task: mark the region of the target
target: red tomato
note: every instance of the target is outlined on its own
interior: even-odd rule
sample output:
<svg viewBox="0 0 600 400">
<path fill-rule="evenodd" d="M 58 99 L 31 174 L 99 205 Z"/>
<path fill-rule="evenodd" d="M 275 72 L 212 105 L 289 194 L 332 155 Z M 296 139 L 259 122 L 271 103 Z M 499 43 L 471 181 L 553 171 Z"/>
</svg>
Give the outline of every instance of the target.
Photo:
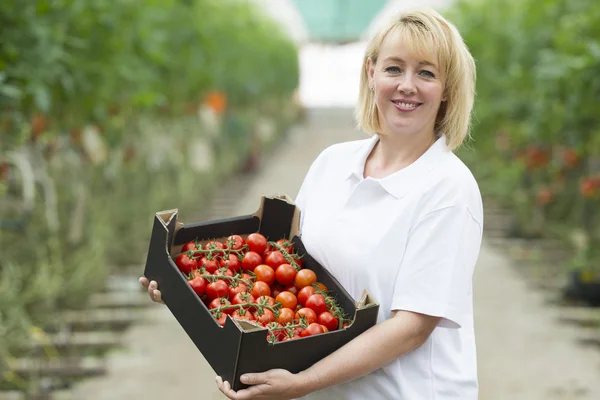
<svg viewBox="0 0 600 400">
<path fill-rule="evenodd" d="M 261 296 L 255 299 L 257 304 L 272 306 L 271 307 L 275 306 L 275 299 L 270 296 Z"/>
<path fill-rule="evenodd" d="M 284 307 L 279 310 L 279 315 L 277 319 L 277 320 L 281 325 L 285 325 L 289 323 L 293 323 L 294 319 L 295 313 L 293 309 L 287 308 Z"/>
<path fill-rule="evenodd" d="M 225 276 L 234 277 L 234 273 L 230 269 L 222 268 L 218 270 L 213 274 L 218 275 Z"/>
<path fill-rule="evenodd" d="M 248 303 L 255 304 L 256 302 L 255 298 L 250 294 L 248 293 L 237 293 L 230 303 L 233 305 L 245 304 Z M 255 307 L 245 306 L 243 306 L 244 308 L 249 309 L 252 311 L 256 308 Z"/>
<path fill-rule="evenodd" d="M 298 292 L 298 290 L 295 286 L 294 284 L 286 286 L 283 289 L 283 291 L 288 291 L 292 293 L 297 296 Z"/>
<path fill-rule="evenodd" d="M 216 259 L 209 259 L 205 256 L 198 260 L 198 267 L 200 268 L 204 267 L 207 273 L 213 274 L 218 270 L 219 266 L 219 264 Z"/>
<path fill-rule="evenodd" d="M 282 263 L 276 268 L 275 273 L 275 278 L 281 285 L 285 286 L 293 284 L 297 273 L 294 267 L 286 263 Z"/>
<path fill-rule="evenodd" d="M 222 267 L 230 269 L 234 272 L 239 272 L 241 269 L 241 263 L 237 256 L 234 254 L 229 254 L 229 257 L 226 259 L 222 259 L 219 261 L 220 267 Z"/>
<path fill-rule="evenodd" d="M 273 269 L 277 269 L 280 265 L 286 263 L 286 261 L 283 255 L 280 251 L 276 250 L 271 252 L 265 258 L 265 264 L 270 265 Z"/>
<path fill-rule="evenodd" d="M 322 292 L 327 293 L 328 292 L 328 288 L 322 283 L 317 282 L 311 285 L 311 286 L 315 287 L 315 290 L 318 290 Z"/>
<path fill-rule="evenodd" d="M 295 309 L 295 308 L 297 304 L 297 300 L 296 296 L 292 293 L 287 291 L 283 291 L 278 295 L 276 297 L 276 301 L 280 303 L 281 303 L 284 308 Z"/>
<path fill-rule="evenodd" d="M 251 275 L 247 273 L 242 273 L 241 275 L 241 279 L 249 282 L 253 279 Z"/>
<path fill-rule="evenodd" d="M 264 253 L 267 249 L 268 245 L 267 239 L 263 235 L 259 233 L 251 233 L 246 239 L 246 243 L 251 251 L 258 253 L 260 255 Z"/>
<path fill-rule="evenodd" d="M 204 294 L 206 289 L 207 283 L 207 282 L 203 277 L 199 276 L 195 276 L 192 280 L 188 280 L 188 282 L 196 294 L 201 298 Z"/>
<path fill-rule="evenodd" d="M 254 274 L 256 275 L 256 279 L 257 281 L 261 281 L 266 283 L 270 286 L 271 285 L 275 282 L 275 271 L 270 266 L 263 264 L 257 266 L 254 270 Z"/>
<path fill-rule="evenodd" d="M 176 258 L 175 263 L 176 265 L 181 272 L 187 275 L 191 273 L 194 269 L 198 268 L 198 264 L 197 261 L 191 258 L 186 254 L 181 254 Z"/>
<path fill-rule="evenodd" d="M 231 305 L 231 304 L 228 299 L 222 298 L 215 298 L 209 303 L 208 308 L 211 309 L 215 309 Z M 230 309 L 224 309 L 220 311 L 223 312 L 221 313 L 232 314 L 234 310 L 233 308 L 228 308 Z"/>
<path fill-rule="evenodd" d="M 277 283 L 273 283 L 275 284 L 271 285 L 271 296 L 274 297 L 275 297 L 283 291 L 284 291 L 283 287 L 279 284 Z"/>
<path fill-rule="evenodd" d="M 240 250 L 243 246 L 245 242 L 243 238 L 239 235 L 232 235 L 227 238 L 226 243 L 227 247 L 233 250 Z"/>
<path fill-rule="evenodd" d="M 255 316 L 257 320 L 260 324 L 265 325 L 267 324 L 275 321 L 275 316 L 271 310 L 266 308 L 261 308 L 263 309 L 260 309 L 255 312 Z"/>
<path fill-rule="evenodd" d="M 350 326 L 351 324 L 347 322 L 344 322 L 342 325 L 342 329 L 344 329 Z"/>
<path fill-rule="evenodd" d="M 255 282 L 253 287 L 251 291 L 251 294 L 256 298 L 258 298 L 262 296 L 270 296 L 271 294 L 271 289 L 269 285 L 265 282 L 261 281 L 256 281 L 258 282 Z"/>
<path fill-rule="evenodd" d="M 311 286 L 306 286 L 299 290 L 299 291 L 297 296 L 299 304 L 305 305 L 306 301 L 309 297 L 315 293 L 315 288 Z"/>
<path fill-rule="evenodd" d="M 295 317 L 296 320 L 300 321 L 301 317 L 305 318 L 308 324 L 314 323 L 317 321 L 317 317 L 316 313 L 312 309 L 305 307 L 296 312 Z"/>
<path fill-rule="evenodd" d="M 224 326 L 226 322 L 227 316 L 227 314 L 223 312 L 221 313 L 216 313 L 220 316 L 215 315 L 215 318 L 217 322 L 218 322 L 220 326 Z"/>
<path fill-rule="evenodd" d="M 296 286 L 299 290 L 306 286 L 308 286 L 315 282 L 316 282 L 317 278 L 315 272 L 309 269 L 303 269 L 299 271 L 298 271 L 295 278 L 295 284 Z"/>
<path fill-rule="evenodd" d="M 208 284 L 205 291 L 206 294 L 209 299 L 212 300 L 219 297 L 223 297 L 227 298 L 229 295 L 229 286 L 225 281 L 221 279 L 217 279 L 216 281 Z"/>
<path fill-rule="evenodd" d="M 272 322 L 268 324 L 267 323 L 267 327 L 270 331 L 270 333 L 276 336 L 279 341 L 285 337 L 285 330 L 283 329 L 277 329 L 279 328 L 283 328 L 281 324 L 276 322 Z"/>
<path fill-rule="evenodd" d="M 197 249 L 195 241 L 191 241 L 183 245 L 181 252 L 184 253 L 190 251 L 196 251 Z"/>
<path fill-rule="evenodd" d="M 255 319 L 254 315 L 249 311 L 247 310 L 241 310 L 237 309 L 239 310 L 234 311 L 232 315 L 232 318 L 240 320 L 243 320 L 254 321 Z"/>
<path fill-rule="evenodd" d="M 211 254 L 214 256 L 220 256 L 224 255 L 224 252 L 220 251 L 216 251 L 216 250 L 220 250 L 225 248 L 224 244 L 220 242 L 216 241 L 209 241 L 211 242 L 207 242 L 204 246 L 204 250 L 212 250 Z"/>
<path fill-rule="evenodd" d="M 262 257 L 257 253 L 253 251 L 248 251 L 244 256 L 241 263 L 243 269 L 249 271 L 254 271 L 255 267 L 262 264 Z"/>
<path fill-rule="evenodd" d="M 339 325 L 339 320 L 330 313 L 326 311 L 318 315 L 318 317 L 317 322 L 322 325 L 326 327 L 329 331 L 333 331 L 338 329 Z"/>
<path fill-rule="evenodd" d="M 294 251 L 294 247 L 292 243 L 286 239 L 281 239 L 276 242 L 276 243 L 284 248 L 285 252 L 286 250 L 288 254 L 292 254 Z"/>
<path fill-rule="evenodd" d="M 233 298 L 236 294 L 240 293 L 244 293 L 248 291 L 247 285 L 243 282 L 232 282 L 229 286 L 229 298 Z"/>
<path fill-rule="evenodd" d="M 313 294 L 306 300 L 305 307 L 307 307 L 313 309 L 317 315 L 319 315 L 327 311 L 327 307 L 325 299 L 321 294 Z"/>
<path fill-rule="evenodd" d="M 324 329 L 323 328 L 320 324 L 316 323 L 311 323 L 307 328 L 300 333 L 300 336 L 303 337 L 311 336 L 320 334 L 324 333 Z"/>
<path fill-rule="evenodd" d="M 304 268 L 304 262 L 302 258 L 296 256 L 295 258 L 294 256 L 294 260 L 298 265 L 300 269 Z"/>
</svg>

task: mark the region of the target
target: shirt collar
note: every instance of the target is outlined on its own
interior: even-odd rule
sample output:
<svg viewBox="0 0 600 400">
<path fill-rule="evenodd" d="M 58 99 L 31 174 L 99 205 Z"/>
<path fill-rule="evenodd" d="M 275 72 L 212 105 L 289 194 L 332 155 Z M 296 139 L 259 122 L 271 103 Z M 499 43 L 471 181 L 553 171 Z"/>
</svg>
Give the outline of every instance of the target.
<svg viewBox="0 0 600 400">
<path fill-rule="evenodd" d="M 390 194 L 396 198 L 400 198 L 407 194 L 412 188 L 422 181 L 424 175 L 430 172 L 445 154 L 449 152 L 446 142 L 445 136 L 441 135 L 431 147 L 420 157 L 410 165 L 382 179 L 366 178 L 377 182 Z M 379 139 L 379 135 L 375 134 L 359 149 L 357 154 L 351 161 L 349 171 L 345 179 L 354 179 L 360 181 L 364 180 L 364 169 L 366 161 Z"/>
</svg>

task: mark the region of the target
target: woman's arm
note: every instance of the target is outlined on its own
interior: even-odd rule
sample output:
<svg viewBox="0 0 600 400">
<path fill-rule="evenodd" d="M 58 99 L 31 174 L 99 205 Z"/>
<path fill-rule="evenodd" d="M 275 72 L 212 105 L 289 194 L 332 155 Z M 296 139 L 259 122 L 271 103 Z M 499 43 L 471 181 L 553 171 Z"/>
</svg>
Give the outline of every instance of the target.
<svg viewBox="0 0 600 400">
<path fill-rule="evenodd" d="M 390 319 L 374 326 L 338 350 L 306 370 L 297 375 L 307 382 L 307 389 L 311 392 L 358 378 L 384 366 L 406 353 L 422 345 L 427 339 L 438 323 L 440 318 L 407 311 L 395 311 Z"/>
<path fill-rule="evenodd" d="M 248 374 L 242 377 L 242 382 L 253 386 L 236 392 L 231 389 L 229 384 L 217 378 L 217 382 L 221 391 L 231 399 L 237 400 L 256 399 L 285 399 L 301 397 L 318 390 L 343 383 L 363 376 L 385 365 L 404 354 L 418 347 L 424 343 L 438 323 L 440 318 L 406 311 L 399 311 L 393 313 L 391 318 L 374 326 L 339 349 L 304 371 L 297 374 L 292 374 L 283 370 L 273 370 L 262 373 Z"/>
</svg>

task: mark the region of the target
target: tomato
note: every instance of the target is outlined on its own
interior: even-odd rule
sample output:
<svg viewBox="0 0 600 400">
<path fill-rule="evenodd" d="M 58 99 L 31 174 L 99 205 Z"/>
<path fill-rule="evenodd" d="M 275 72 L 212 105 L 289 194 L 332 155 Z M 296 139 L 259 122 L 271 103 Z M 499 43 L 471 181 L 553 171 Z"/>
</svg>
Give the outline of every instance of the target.
<svg viewBox="0 0 600 400">
<path fill-rule="evenodd" d="M 221 313 L 216 313 L 215 318 L 217 322 L 218 322 L 220 326 L 224 326 L 226 322 L 227 316 L 227 314 L 223 312 Z"/>
<path fill-rule="evenodd" d="M 317 322 L 322 325 L 326 327 L 329 331 L 333 331 L 338 329 L 339 325 L 339 320 L 335 317 L 329 312 L 326 311 L 318 315 L 318 317 Z"/>
<path fill-rule="evenodd" d="M 305 307 L 296 312 L 295 317 L 296 320 L 300 321 L 301 317 L 305 318 L 308 324 L 314 323 L 317 321 L 317 317 L 316 313 L 312 309 Z"/>
<path fill-rule="evenodd" d="M 275 322 L 271 322 L 266 326 L 269 330 L 271 334 L 275 336 L 278 340 L 282 340 L 285 336 L 285 330 L 283 329 L 277 329 L 284 327 L 279 323 Z"/>
<path fill-rule="evenodd" d="M 278 295 L 276 297 L 276 301 L 280 303 L 281 303 L 284 308 L 295 309 L 295 308 L 297 304 L 297 300 L 296 296 L 292 293 L 287 291 L 283 291 Z"/>
<path fill-rule="evenodd" d="M 271 252 L 265 258 L 265 264 L 270 265 L 273 269 L 277 269 L 280 265 L 286 263 L 286 261 L 283 255 L 280 251 L 276 250 Z"/>
<path fill-rule="evenodd" d="M 257 281 L 261 281 L 266 283 L 270 286 L 271 285 L 275 282 L 275 271 L 269 266 L 265 264 L 257 265 L 253 272 L 256 276 Z"/>
<path fill-rule="evenodd" d="M 298 292 L 298 290 L 295 286 L 294 284 L 286 286 L 283 289 L 283 291 L 288 291 L 292 293 L 297 296 Z"/>
<path fill-rule="evenodd" d="M 206 294 L 209 299 L 212 300 L 219 297 L 223 297 L 227 298 L 229 295 L 229 286 L 225 281 L 221 279 L 217 279 L 216 281 L 208 284 L 205 291 Z"/>
<path fill-rule="evenodd" d="M 297 273 L 294 267 L 286 263 L 283 263 L 277 267 L 275 271 L 275 278 L 281 285 L 285 286 L 293 284 Z"/>
<path fill-rule="evenodd" d="M 246 273 L 242 273 L 241 275 L 241 279 L 249 282 L 253 280 L 252 276 L 250 274 Z"/>
<path fill-rule="evenodd" d="M 254 271 L 255 267 L 263 263 L 262 257 L 257 253 L 253 251 L 248 251 L 244 256 L 241 263 L 244 270 L 250 271 Z"/>
<path fill-rule="evenodd" d="M 313 270 L 307 269 L 301 269 L 303 270 L 298 271 L 295 278 L 295 284 L 296 286 L 299 290 L 314 283 L 317 279 L 316 275 Z"/>
<path fill-rule="evenodd" d="M 306 301 L 309 297 L 315 293 L 315 288 L 312 286 L 306 286 L 299 290 L 299 291 L 297 296 L 299 304 L 305 305 Z"/>
<path fill-rule="evenodd" d="M 277 319 L 277 320 L 281 325 L 285 325 L 289 323 L 293 323 L 294 319 L 295 313 L 293 309 L 287 308 L 284 307 L 279 310 L 279 315 Z"/>
<path fill-rule="evenodd" d="M 248 291 L 248 289 L 247 285 L 243 282 L 231 282 L 229 286 L 229 298 L 233 298 L 236 294 L 240 293 L 244 293 Z"/>
<path fill-rule="evenodd" d="M 256 281 L 258 282 L 255 282 L 253 287 L 251 291 L 251 294 L 256 298 L 258 298 L 262 296 L 270 296 L 271 294 L 271 289 L 269 285 L 265 282 L 261 281 Z"/>
<path fill-rule="evenodd" d="M 304 263 L 303 259 L 297 256 L 296 256 L 292 258 L 294 258 L 294 260 L 300 269 L 304 268 Z"/>
<path fill-rule="evenodd" d="M 225 276 L 234 277 L 234 273 L 230 269 L 222 268 L 213 273 L 216 275 Z"/>
<path fill-rule="evenodd" d="M 324 332 L 325 333 L 329 332 L 329 330 L 325 325 L 321 324 L 319 325 L 323 328 Z"/>
<path fill-rule="evenodd" d="M 260 255 L 264 253 L 267 249 L 268 245 L 267 239 L 263 235 L 259 233 L 251 233 L 246 239 L 246 243 L 248 246 L 250 251 L 256 252 Z"/>
<path fill-rule="evenodd" d="M 328 288 L 322 283 L 318 282 L 316 282 L 311 285 L 312 286 L 317 290 L 326 293 L 328 292 Z"/>
<path fill-rule="evenodd" d="M 204 294 L 206 289 L 207 283 L 206 279 L 200 276 L 196 276 L 192 279 L 187 281 L 188 282 L 196 294 L 201 298 Z"/>
<path fill-rule="evenodd" d="M 208 308 L 211 309 L 215 309 L 231 305 L 231 304 L 228 299 L 222 298 L 215 298 L 209 303 Z M 220 311 L 223 313 L 228 314 L 232 314 L 234 310 L 233 308 L 228 308 L 230 309 L 224 309 Z"/>
<path fill-rule="evenodd" d="M 275 297 L 283 291 L 284 291 L 283 287 L 279 284 L 277 283 L 273 283 L 275 284 L 271 285 L 271 296 L 274 297 Z"/>
<path fill-rule="evenodd" d="M 186 254 L 181 254 L 176 258 L 175 263 L 176 265 L 181 272 L 187 275 L 190 274 L 193 270 L 198 268 L 198 264 L 197 261 L 191 258 Z"/>
<path fill-rule="evenodd" d="M 275 321 L 275 316 L 273 312 L 269 309 L 265 308 L 261 308 L 263 309 L 258 309 L 255 314 L 255 316 L 257 320 L 260 324 L 266 325 L 267 324 Z"/>
<path fill-rule="evenodd" d="M 327 307 L 325 299 L 321 294 L 313 294 L 306 300 L 305 307 L 307 307 L 313 309 L 317 315 L 319 315 L 327 311 Z"/>
<path fill-rule="evenodd" d="M 292 254 L 294 251 L 294 247 L 292 243 L 286 239 L 281 239 L 276 242 L 276 243 L 284 248 L 285 252 L 286 250 L 288 254 Z"/>
<path fill-rule="evenodd" d="M 220 267 L 222 267 L 230 269 L 234 272 L 239 272 L 241 269 L 241 263 L 237 256 L 234 254 L 229 254 L 228 258 L 224 259 L 221 259 L 219 262 Z"/>
<path fill-rule="evenodd" d="M 275 299 L 270 296 L 261 296 L 255 299 L 257 304 L 266 305 L 273 307 L 276 304 Z"/>
<path fill-rule="evenodd" d="M 197 249 L 195 241 L 191 241 L 185 244 L 184 244 L 181 250 L 182 254 L 183 253 L 190 251 L 196 251 Z"/>
<path fill-rule="evenodd" d="M 263 258 L 266 259 L 266 257 L 274 250 L 269 242 L 267 242 L 267 247 L 265 251 L 263 253 Z"/>
<path fill-rule="evenodd" d="M 342 325 L 342 329 L 344 329 L 350 326 L 351 324 L 348 322 L 344 322 Z"/>
<path fill-rule="evenodd" d="M 324 333 L 323 327 L 319 324 L 315 323 L 310 323 L 307 328 L 303 330 L 300 334 L 301 337 L 304 337 L 316 335 Z"/>
<path fill-rule="evenodd" d="M 254 321 L 255 319 L 254 315 L 249 311 L 247 310 L 241 310 L 237 309 L 239 310 L 234 311 L 232 315 L 232 318 L 240 320 L 243 320 Z"/>
<path fill-rule="evenodd" d="M 241 250 L 245 242 L 243 238 L 239 235 L 230 235 L 226 240 L 226 246 L 231 249 L 234 250 Z"/>
<path fill-rule="evenodd" d="M 231 302 L 232 305 L 246 304 L 247 303 L 255 304 L 256 302 L 255 298 L 250 294 L 248 293 L 239 293 L 234 296 L 234 297 Z M 248 309 L 251 311 L 253 311 L 257 308 L 249 306 L 243 306 L 243 308 Z"/>
<path fill-rule="evenodd" d="M 199 269 L 200 268 L 205 268 L 206 272 L 213 274 L 218 270 L 219 266 L 219 264 L 216 259 L 210 259 L 205 256 L 201 258 L 200 258 L 198 262 Z"/>
<path fill-rule="evenodd" d="M 220 251 L 216 251 L 216 250 L 220 250 L 225 248 L 225 246 L 223 243 L 216 241 L 209 241 L 211 242 L 207 242 L 204 246 L 204 250 L 211 250 L 212 257 L 213 256 L 220 256 L 224 255 L 224 252 Z"/>
<path fill-rule="evenodd" d="M 296 334 L 292 336 L 286 336 L 281 340 L 282 342 L 285 341 L 294 340 L 302 337 L 298 334 Z"/>
</svg>

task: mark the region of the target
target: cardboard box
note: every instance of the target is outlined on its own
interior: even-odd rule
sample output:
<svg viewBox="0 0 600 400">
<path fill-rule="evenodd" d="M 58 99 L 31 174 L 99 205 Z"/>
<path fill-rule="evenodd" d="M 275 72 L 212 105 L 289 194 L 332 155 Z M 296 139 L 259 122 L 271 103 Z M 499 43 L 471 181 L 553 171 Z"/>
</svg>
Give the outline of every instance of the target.
<svg viewBox="0 0 600 400">
<path fill-rule="evenodd" d="M 261 372 L 275 368 L 283 368 L 295 373 L 306 369 L 371 327 L 376 323 L 379 306 L 366 290 L 361 299 L 354 300 L 329 272 L 307 254 L 300 238 L 298 227 L 299 211 L 287 196 L 275 197 L 263 197 L 258 211 L 254 214 L 199 223 L 183 224 L 178 221 L 178 210 L 156 212 L 144 274 L 148 279 L 157 281 L 165 303 L 217 374 L 230 383 L 235 391 L 245 387 L 238 378 L 244 373 Z M 296 250 L 304 259 L 304 267 L 311 269 L 317 274 L 318 281 L 324 283 L 348 316 L 354 316 L 352 324 L 345 329 L 314 336 L 272 344 L 267 341 L 267 329 L 248 323 L 228 318 L 223 328 L 217 323 L 205 305 L 188 284 L 183 274 L 178 270 L 171 255 L 177 255 L 184 243 L 194 240 L 220 239 L 237 233 L 244 237 L 253 232 L 259 232 L 271 240 L 287 238 L 293 241 Z"/>
</svg>

